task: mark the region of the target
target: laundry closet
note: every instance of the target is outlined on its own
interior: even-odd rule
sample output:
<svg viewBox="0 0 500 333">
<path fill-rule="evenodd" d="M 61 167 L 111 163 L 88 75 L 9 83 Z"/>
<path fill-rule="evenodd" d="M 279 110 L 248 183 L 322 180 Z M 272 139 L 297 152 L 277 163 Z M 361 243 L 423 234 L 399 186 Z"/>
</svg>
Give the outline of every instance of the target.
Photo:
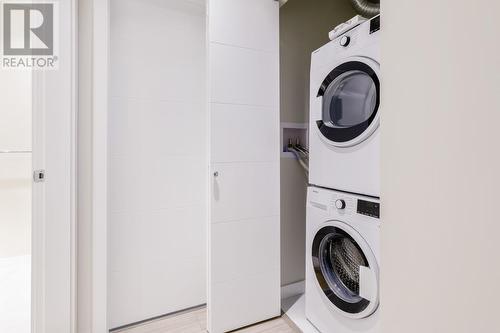
<svg viewBox="0 0 500 333">
<path fill-rule="evenodd" d="M 109 0 L 109 72 L 107 130 L 107 311 L 108 329 L 116 329 L 208 304 L 208 330 L 213 333 L 233 330 L 281 315 L 281 298 L 303 293 L 305 272 L 305 216 L 307 177 L 296 156 L 287 150 L 289 142 L 308 148 L 309 76 L 311 52 L 329 42 L 328 31 L 357 14 L 349 0 L 293 0 L 278 2 L 271 0 L 201 0 Z"/>
</svg>

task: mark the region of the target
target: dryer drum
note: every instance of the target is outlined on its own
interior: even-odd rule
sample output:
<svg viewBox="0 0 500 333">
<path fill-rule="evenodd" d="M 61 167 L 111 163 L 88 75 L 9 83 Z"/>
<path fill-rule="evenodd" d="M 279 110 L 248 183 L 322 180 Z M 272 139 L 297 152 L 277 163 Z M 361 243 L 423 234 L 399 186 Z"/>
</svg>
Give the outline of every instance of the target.
<svg viewBox="0 0 500 333">
<path fill-rule="evenodd" d="M 361 137 L 374 121 L 375 121 L 380 103 L 380 82 L 375 71 L 369 65 L 359 61 L 348 61 L 338 66 L 329 73 L 323 81 L 318 92 L 317 97 L 322 99 L 322 110 L 321 119 L 316 119 L 316 124 L 323 137 L 334 144 L 344 144 Z"/>
</svg>

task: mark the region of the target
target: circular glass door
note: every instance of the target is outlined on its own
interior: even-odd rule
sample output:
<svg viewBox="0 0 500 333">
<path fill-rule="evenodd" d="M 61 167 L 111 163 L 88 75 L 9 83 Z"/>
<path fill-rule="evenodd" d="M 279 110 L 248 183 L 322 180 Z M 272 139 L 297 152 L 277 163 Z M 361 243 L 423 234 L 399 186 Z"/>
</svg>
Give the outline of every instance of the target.
<svg viewBox="0 0 500 333">
<path fill-rule="evenodd" d="M 327 226 L 319 230 L 314 238 L 312 252 L 312 260 L 317 281 L 323 292 L 335 308 L 348 315 L 355 318 L 363 318 L 373 313 L 377 306 L 377 301 L 372 301 L 365 298 L 361 295 L 362 281 L 360 274 L 361 268 L 376 269 L 375 266 L 373 254 L 363 249 L 367 247 L 367 244 L 361 244 L 350 235 L 345 229 L 340 227 L 342 224 L 338 222 L 338 226 Z"/>
<path fill-rule="evenodd" d="M 324 80 L 318 93 L 318 97 L 322 97 L 322 107 L 321 120 L 317 120 L 317 125 L 322 135 L 334 145 L 341 147 L 354 145 L 361 142 L 367 138 L 371 133 L 369 129 L 376 125 L 377 115 L 380 100 L 379 96 L 380 90 L 380 84 L 377 76 L 374 70 L 366 63 L 359 61 L 350 61 L 337 66 Z"/>
</svg>

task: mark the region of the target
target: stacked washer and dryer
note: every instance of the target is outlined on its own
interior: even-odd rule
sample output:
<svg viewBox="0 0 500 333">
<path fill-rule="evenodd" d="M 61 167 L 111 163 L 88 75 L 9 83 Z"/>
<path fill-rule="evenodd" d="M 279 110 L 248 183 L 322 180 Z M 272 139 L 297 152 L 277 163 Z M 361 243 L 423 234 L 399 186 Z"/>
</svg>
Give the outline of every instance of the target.
<svg viewBox="0 0 500 333">
<path fill-rule="evenodd" d="M 306 317 L 321 333 L 378 333 L 379 281 L 379 230 L 380 226 L 379 141 L 380 90 L 379 65 L 379 53 L 380 15 L 369 20 L 362 21 L 358 19 L 340 27 L 330 42 L 312 54 L 311 69 L 310 138 L 310 168 L 307 210 L 306 265 Z"/>
</svg>

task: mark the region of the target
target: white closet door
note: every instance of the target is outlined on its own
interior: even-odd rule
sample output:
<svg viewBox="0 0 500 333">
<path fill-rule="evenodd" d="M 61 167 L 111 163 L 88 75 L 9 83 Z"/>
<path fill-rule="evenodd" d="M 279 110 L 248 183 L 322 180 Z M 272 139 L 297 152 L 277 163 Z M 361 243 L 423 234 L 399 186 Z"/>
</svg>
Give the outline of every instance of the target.
<svg viewBox="0 0 500 333">
<path fill-rule="evenodd" d="M 273 0 L 208 0 L 210 136 L 211 175 L 210 188 L 209 263 L 208 328 L 211 333 L 226 332 L 280 315 L 280 244 L 279 155 L 279 3 Z"/>
<path fill-rule="evenodd" d="M 109 328 L 116 328 L 201 305 L 206 303 L 207 173 L 207 147 L 200 142 L 206 142 L 207 117 L 206 104 L 206 13 L 203 1 L 159 0 L 110 0 L 110 99 L 108 119 L 108 161 L 109 165 L 108 198 L 108 318 Z"/>
</svg>

